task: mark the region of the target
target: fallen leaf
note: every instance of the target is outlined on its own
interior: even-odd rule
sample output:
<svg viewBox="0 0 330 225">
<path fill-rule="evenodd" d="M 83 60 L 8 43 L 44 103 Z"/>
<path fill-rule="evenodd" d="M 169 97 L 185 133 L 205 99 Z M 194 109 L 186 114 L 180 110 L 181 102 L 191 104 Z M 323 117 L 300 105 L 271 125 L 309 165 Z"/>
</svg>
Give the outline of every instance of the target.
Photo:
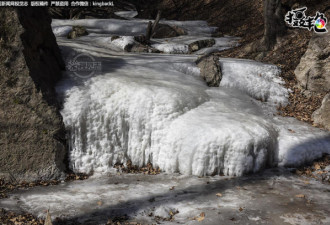
<svg viewBox="0 0 330 225">
<path fill-rule="evenodd" d="M 97 205 L 102 206 L 103 204 L 103 202 L 102 201 L 98 201 L 97 204 Z"/>
<path fill-rule="evenodd" d="M 203 211 L 198 218 L 195 219 L 199 222 L 200 222 L 204 220 L 205 218 L 205 214 Z"/>
<path fill-rule="evenodd" d="M 221 197 L 222 197 L 222 194 L 221 193 L 217 193 L 216 196 Z"/>
<path fill-rule="evenodd" d="M 239 209 L 240 212 L 244 210 L 243 209 L 241 206 Z"/>
<path fill-rule="evenodd" d="M 175 188 L 175 186 L 173 186 L 168 189 L 170 190 L 174 190 Z"/>
<path fill-rule="evenodd" d="M 322 167 L 318 164 L 316 163 L 315 162 L 314 167 L 316 170 L 320 170 L 321 168 Z"/>
<path fill-rule="evenodd" d="M 321 174 L 328 173 L 326 171 L 318 171 L 317 174 Z"/>
<path fill-rule="evenodd" d="M 301 198 L 305 198 L 305 195 L 301 194 L 299 194 L 294 197 Z"/>
</svg>

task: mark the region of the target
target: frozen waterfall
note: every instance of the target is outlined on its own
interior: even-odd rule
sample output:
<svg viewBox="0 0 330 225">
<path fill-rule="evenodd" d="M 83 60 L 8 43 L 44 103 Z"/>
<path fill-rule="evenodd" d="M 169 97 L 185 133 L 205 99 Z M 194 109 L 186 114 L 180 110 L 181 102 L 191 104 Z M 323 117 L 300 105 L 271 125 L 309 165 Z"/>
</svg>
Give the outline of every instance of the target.
<svg viewBox="0 0 330 225">
<path fill-rule="evenodd" d="M 104 33 L 114 32 L 127 34 L 127 27 L 122 31 L 109 20 L 78 20 L 76 21 L 55 21 L 55 28 L 60 34 L 74 24 L 87 26 L 91 34 L 76 41 L 70 41 L 64 38 L 58 37 L 58 43 L 64 48 L 88 53 L 102 62 L 102 74 L 78 82 L 75 77 L 67 76 L 57 87 L 58 93 L 63 97 L 64 107 L 61 112 L 66 126 L 69 132 L 70 148 L 69 158 L 72 169 L 77 172 L 110 172 L 115 163 L 124 163 L 130 159 L 134 165 L 143 166 L 149 162 L 163 171 L 170 173 L 178 172 L 182 174 L 199 176 L 215 174 L 235 175 L 239 176 L 246 173 L 258 171 L 268 166 L 295 166 L 319 157 L 324 153 L 330 153 L 330 144 L 329 133 L 292 119 L 276 116 L 276 105 L 287 104 L 289 90 L 283 87 L 283 82 L 279 77 L 280 70 L 275 66 L 249 60 L 229 59 L 220 59 L 223 72 L 223 79 L 219 88 L 209 88 L 199 76 L 199 69 L 194 65 L 195 55 L 142 54 L 124 53 L 111 47 L 110 38 L 100 33 L 105 29 Z M 138 26 L 144 22 L 137 19 L 133 33 L 145 29 Z M 195 31 L 191 23 L 182 24 Z"/>
</svg>

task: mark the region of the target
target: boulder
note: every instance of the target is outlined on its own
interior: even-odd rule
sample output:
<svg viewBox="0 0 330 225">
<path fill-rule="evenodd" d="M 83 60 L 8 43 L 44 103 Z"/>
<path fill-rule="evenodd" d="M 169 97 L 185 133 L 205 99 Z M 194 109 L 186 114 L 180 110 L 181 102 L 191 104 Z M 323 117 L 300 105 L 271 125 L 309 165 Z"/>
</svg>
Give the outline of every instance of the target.
<svg viewBox="0 0 330 225">
<path fill-rule="evenodd" d="M 81 26 L 73 26 L 72 31 L 70 31 L 67 37 L 69 39 L 74 39 L 79 37 L 88 35 L 88 33 L 86 29 L 87 28 L 85 28 Z"/>
<path fill-rule="evenodd" d="M 62 177 L 66 169 L 65 161 L 67 152 L 66 152 L 65 129 L 59 110 L 60 106 L 56 98 L 55 85 L 61 78 L 61 72 L 65 67 L 61 54 L 51 27 L 51 21 L 46 8 L 2 8 L 0 14 L 0 96 L 0 178 L 10 179 L 17 182 L 22 181 L 45 180 L 56 179 Z"/>
<path fill-rule="evenodd" d="M 142 44 L 138 42 L 133 42 L 135 43 L 129 44 L 123 48 L 127 52 L 132 52 L 139 53 L 143 52 L 146 53 L 160 53 L 160 51 L 154 48 L 144 44 Z"/>
<path fill-rule="evenodd" d="M 299 64 L 295 70 L 295 75 L 297 79 L 299 86 L 304 90 L 311 92 L 320 93 L 324 94 L 330 92 L 330 44 L 330 32 L 323 34 L 313 34 L 308 46 L 307 50 L 301 59 Z"/>
<path fill-rule="evenodd" d="M 172 26 L 165 24 L 158 24 L 152 36 L 152 38 L 168 38 L 175 37 L 187 34 L 184 29 L 181 28 L 176 26 Z"/>
<path fill-rule="evenodd" d="M 323 99 L 321 107 L 313 113 L 312 117 L 314 121 L 314 123 L 319 124 L 330 130 L 330 93 L 328 93 Z"/>
<path fill-rule="evenodd" d="M 201 77 L 205 80 L 208 86 L 213 87 L 218 87 L 222 78 L 222 74 L 219 59 L 219 57 L 212 55 L 207 55 L 199 58 L 196 62 L 197 65 L 200 69 L 200 73 Z"/>
<path fill-rule="evenodd" d="M 211 47 L 215 44 L 215 40 L 213 39 L 203 39 L 205 40 L 201 40 L 195 41 L 189 44 L 188 47 L 190 52 L 194 52 L 199 50 L 203 48 L 210 47 Z"/>
</svg>

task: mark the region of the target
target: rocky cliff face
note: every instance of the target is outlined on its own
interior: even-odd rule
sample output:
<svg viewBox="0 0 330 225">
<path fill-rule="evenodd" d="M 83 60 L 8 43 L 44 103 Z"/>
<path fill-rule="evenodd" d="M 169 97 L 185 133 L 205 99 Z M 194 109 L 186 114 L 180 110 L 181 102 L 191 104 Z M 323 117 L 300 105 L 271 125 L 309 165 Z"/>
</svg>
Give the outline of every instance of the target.
<svg viewBox="0 0 330 225">
<path fill-rule="evenodd" d="M 301 59 L 299 64 L 295 70 L 295 73 L 299 87 L 308 93 L 326 95 L 322 102 L 322 106 L 318 110 L 313 113 L 313 119 L 316 124 L 319 124 L 330 130 L 330 65 L 330 32 L 323 34 L 314 34 L 311 39 L 309 43 L 308 48 L 304 55 Z M 330 26 L 327 26 L 328 31 L 330 28 Z"/>
<path fill-rule="evenodd" d="M 65 170 L 65 157 L 66 153 L 65 138 L 65 131 L 61 116 L 58 111 L 59 107 L 57 101 L 54 87 L 56 82 L 61 78 L 61 71 L 65 66 L 50 25 L 51 21 L 46 9 L 41 8 L 29 9 L 11 9 L 7 8 L 0 10 L 0 123 L 0 175 L 17 181 L 28 180 L 59 178 Z"/>
<path fill-rule="evenodd" d="M 328 93 L 324 98 L 322 102 L 322 104 L 320 108 L 313 113 L 313 119 L 315 123 L 323 125 L 323 126 L 329 130 L 330 130 L 330 93 Z"/>
<path fill-rule="evenodd" d="M 309 43 L 308 48 L 301 60 L 295 71 L 295 74 L 301 88 L 308 91 L 312 92 L 321 93 L 328 93 L 330 90 L 330 45 L 329 47 L 330 39 L 330 32 L 323 34 L 314 34 L 311 39 Z M 328 25 L 328 30 L 330 27 Z"/>
</svg>

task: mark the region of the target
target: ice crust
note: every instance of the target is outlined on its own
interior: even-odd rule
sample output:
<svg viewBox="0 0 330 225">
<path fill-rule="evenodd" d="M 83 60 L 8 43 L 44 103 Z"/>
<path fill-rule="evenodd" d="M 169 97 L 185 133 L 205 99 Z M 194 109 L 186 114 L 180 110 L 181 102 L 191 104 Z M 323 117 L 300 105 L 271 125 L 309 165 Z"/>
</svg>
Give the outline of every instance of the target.
<svg viewBox="0 0 330 225">
<path fill-rule="evenodd" d="M 132 33 L 142 31 L 146 21 L 141 20 L 119 21 L 111 20 L 54 20 L 53 27 L 79 25 L 87 25 L 90 35 L 73 40 L 57 37 L 60 46 L 91 54 L 97 60 L 102 62 L 102 74 L 78 82 L 76 77 L 68 76 L 57 87 L 58 94 L 63 97 L 64 106 L 61 112 L 69 135 L 70 146 L 69 159 L 71 168 L 77 172 L 111 172 L 115 163 L 124 163 L 131 160 L 134 165 L 143 166 L 150 162 L 164 172 L 199 176 L 217 174 L 234 175 L 238 176 L 251 172 L 256 172 L 268 166 L 297 166 L 319 157 L 324 153 L 330 153 L 329 133 L 294 120 L 275 116 L 277 106 L 287 104 L 288 90 L 283 87 L 283 82 L 279 77 L 280 69 L 275 66 L 249 60 L 235 59 L 220 59 L 223 77 L 220 86 L 216 88 L 207 87 L 199 75 L 199 71 L 194 62 L 198 57 L 191 55 L 142 54 L 125 53 L 118 51 L 133 41 Z M 161 21 L 165 23 L 180 25 L 190 32 L 190 36 L 174 38 L 170 41 L 177 47 L 182 43 L 186 44 L 210 34 L 211 29 L 203 22 L 187 22 Z M 116 32 L 125 35 L 112 41 L 108 34 Z M 217 40 L 219 46 L 231 41 L 227 36 L 225 41 Z"/>
</svg>

